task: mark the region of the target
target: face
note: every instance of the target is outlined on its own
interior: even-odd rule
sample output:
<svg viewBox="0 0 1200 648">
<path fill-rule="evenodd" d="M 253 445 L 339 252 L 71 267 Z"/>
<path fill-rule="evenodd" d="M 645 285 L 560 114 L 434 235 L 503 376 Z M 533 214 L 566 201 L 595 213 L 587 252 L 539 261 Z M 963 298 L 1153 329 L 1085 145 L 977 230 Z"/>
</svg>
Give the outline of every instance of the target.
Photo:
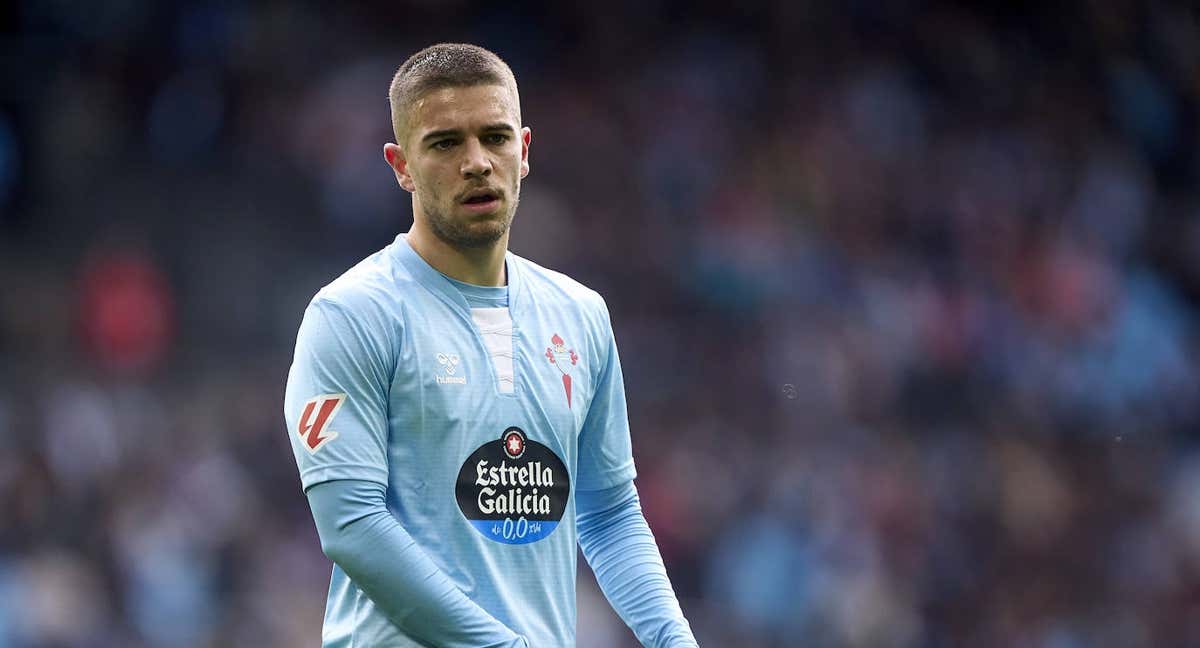
<svg viewBox="0 0 1200 648">
<path fill-rule="evenodd" d="M 456 248 L 478 248 L 494 244 L 508 231 L 519 200 L 520 181 L 529 171 L 527 158 L 531 130 L 520 126 L 516 101 L 509 89 L 501 84 L 436 89 L 421 97 L 411 109 L 405 142 L 385 145 L 385 155 L 402 187 L 414 194 L 414 213 L 419 225 L 423 223 L 441 240 Z"/>
</svg>

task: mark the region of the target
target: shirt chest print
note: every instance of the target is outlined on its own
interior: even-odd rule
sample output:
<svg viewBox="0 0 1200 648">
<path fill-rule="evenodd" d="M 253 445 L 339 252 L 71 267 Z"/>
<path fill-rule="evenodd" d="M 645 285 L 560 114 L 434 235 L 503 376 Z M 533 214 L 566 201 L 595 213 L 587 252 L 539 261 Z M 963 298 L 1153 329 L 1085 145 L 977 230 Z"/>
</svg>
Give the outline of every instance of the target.
<svg viewBox="0 0 1200 648">
<path fill-rule="evenodd" d="M 529 438 L 519 426 L 509 426 L 496 438 L 480 446 L 463 462 L 455 486 L 455 498 L 464 517 L 484 537 L 503 544 L 525 544 L 540 541 L 553 532 L 565 514 L 570 493 L 570 479 L 565 463 L 550 447 Z"/>
<path fill-rule="evenodd" d="M 573 348 L 568 348 L 564 340 L 559 334 L 555 333 L 550 340 L 551 346 L 547 347 L 544 355 L 552 366 L 561 371 L 566 400 L 569 408 L 571 407 L 572 391 L 572 375 L 578 366 L 579 356 Z"/>
<path fill-rule="evenodd" d="M 467 384 L 466 376 L 459 370 L 460 358 L 457 354 L 438 353 L 436 357 L 439 367 L 436 377 L 436 382 L 441 385 L 446 384 L 454 384 L 463 385 Z"/>
</svg>

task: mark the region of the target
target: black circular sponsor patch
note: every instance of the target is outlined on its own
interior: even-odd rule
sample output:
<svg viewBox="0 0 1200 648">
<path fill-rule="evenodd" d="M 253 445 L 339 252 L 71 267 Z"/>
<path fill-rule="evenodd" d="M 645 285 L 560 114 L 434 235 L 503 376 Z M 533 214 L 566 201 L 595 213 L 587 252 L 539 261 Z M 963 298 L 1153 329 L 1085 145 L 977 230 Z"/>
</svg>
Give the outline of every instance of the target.
<svg viewBox="0 0 1200 648">
<path fill-rule="evenodd" d="M 528 438 L 520 428 L 513 426 L 504 430 L 499 439 L 486 443 L 473 452 L 463 464 L 456 482 L 456 500 L 464 516 L 480 533 L 492 540 L 507 544 L 523 544 L 537 541 L 552 533 L 564 514 L 570 490 L 570 482 L 565 464 L 549 447 Z"/>
</svg>

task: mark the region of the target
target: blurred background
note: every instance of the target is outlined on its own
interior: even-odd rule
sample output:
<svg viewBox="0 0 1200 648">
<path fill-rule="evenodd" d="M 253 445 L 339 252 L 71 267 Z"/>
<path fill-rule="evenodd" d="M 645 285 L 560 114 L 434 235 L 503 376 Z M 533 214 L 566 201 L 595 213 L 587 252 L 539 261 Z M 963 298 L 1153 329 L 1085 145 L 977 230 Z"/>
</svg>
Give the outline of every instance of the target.
<svg viewBox="0 0 1200 648">
<path fill-rule="evenodd" d="M 534 142 L 511 248 L 594 287 L 607 297 L 623 357 L 642 500 L 684 608 L 704 647 L 1200 646 L 1200 10 L 1190 2 L 994 2 L 967 8 L 936 2 L 642 2 L 497 4 L 464 2 L 184 2 L 43 0 L 5 3 L 0 22 L 0 647 L 316 646 L 329 575 L 290 454 L 280 406 L 301 311 L 314 291 L 409 227 L 412 209 L 380 155 L 391 137 L 386 92 L 393 71 L 412 51 L 441 40 L 467 40 L 494 49 L 515 68 Z M 580 648 L 636 646 L 581 568 Z"/>
</svg>

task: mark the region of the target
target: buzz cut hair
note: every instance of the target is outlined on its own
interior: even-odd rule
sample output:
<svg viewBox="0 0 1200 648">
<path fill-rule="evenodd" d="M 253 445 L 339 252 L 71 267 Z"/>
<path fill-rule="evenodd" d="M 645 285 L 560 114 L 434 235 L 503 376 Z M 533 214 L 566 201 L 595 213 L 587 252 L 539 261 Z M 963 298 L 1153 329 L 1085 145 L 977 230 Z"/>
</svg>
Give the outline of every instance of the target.
<svg viewBox="0 0 1200 648">
<path fill-rule="evenodd" d="M 409 57 L 398 69 L 391 82 L 389 90 L 389 99 L 393 131 L 398 144 L 403 147 L 412 108 L 421 97 L 431 91 L 451 87 L 467 87 L 481 85 L 504 85 L 512 92 L 519 125 L 520 121 L 520 103 L 515 77 L 507 64 L 497 54 L 476 45 L 461 43 L 440 43 L 425 48 Z"/>
</svg>

